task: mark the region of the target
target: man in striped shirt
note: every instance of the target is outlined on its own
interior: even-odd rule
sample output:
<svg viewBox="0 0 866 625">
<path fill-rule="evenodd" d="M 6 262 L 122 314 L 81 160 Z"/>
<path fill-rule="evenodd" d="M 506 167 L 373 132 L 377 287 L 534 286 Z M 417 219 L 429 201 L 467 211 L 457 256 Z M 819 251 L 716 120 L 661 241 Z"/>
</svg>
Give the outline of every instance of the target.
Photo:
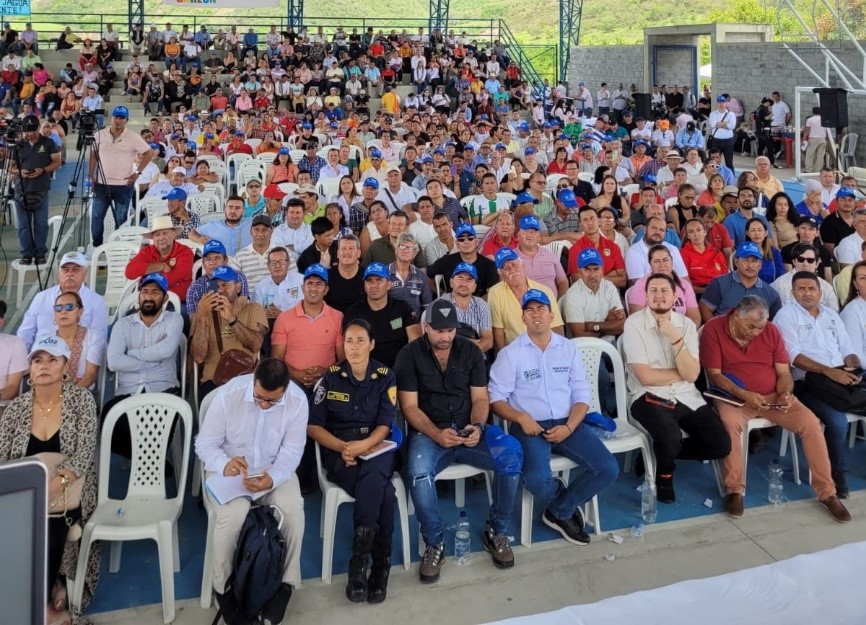
<svg viewBox="0 0 866 625">
<path fill-rule="evenodd" d="M 453 303 L 457 312 L 457 318 L 462 325 L 458 330 L 458 335 L 468 338 L 480 348 L 482 352 L 486 355 L 493 345 L 492 321 L 489 306 L 483 299 L 474 295 L 477 286 L 478 276 L 475 266 L 466 262 L 461 262 L 454 269 L 450 278 L 451 292 L 442 295 L 441 299 L 447 300 Z"/>
<path fill-rule="evenodd" d="M 273 228 L 270 218 L 265 214 L 259 214 L 253 218 L 250 230 L 252 239 L 252 243 L 239 251 L 235 257 L 235 261 L 247 279 L 250 290 L 254 289 L 260 281 L 269 275 L 267 260 L 267 254 L 271 247 L 271 240 Z"/>
</svg>

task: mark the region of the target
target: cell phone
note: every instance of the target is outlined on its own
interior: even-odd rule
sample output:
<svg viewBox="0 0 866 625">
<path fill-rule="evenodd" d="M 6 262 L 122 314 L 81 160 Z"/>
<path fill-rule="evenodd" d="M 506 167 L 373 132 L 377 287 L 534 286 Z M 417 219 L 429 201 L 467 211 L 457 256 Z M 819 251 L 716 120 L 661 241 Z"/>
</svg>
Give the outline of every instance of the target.
<svg viewBox="0 0 866 625">
<path fill-rule="evenodd" d="M 542 429 L 539 435 L 540 436 L 545 436 L 549 434 L 550 432 L 550 430 L 544 429 Z"/>
<path fill-rule="evenodd" d="M 790 406 L 786 404 L 772 403 L 770 404 L 764 404 L 765 407 L 769 409 L 786 409 L 790 407 Z"/>
<path fill-rule="evenodd" d="M 208 284 L 208 286 L 207 290 L 210 292 L 216 293 L 218 290 L 218 286 L 216 282 L 211 280 Z"/>
<path fill-rule="evenodd" d="M 258 472 L 260 473 L 251 474 L 247 474 L 246 479 L 259 479 L 263 477 L 264 477 L 265 473 L 263 472 Z"/>
<path fill-rule="evenodd" d="M 461 438 L 467 438 L 471 435 L 474 428 L 466 428 L 460 430 L 456 432 L 457 436 Z"/>
<path fill-rule="evenodd" d="M 674 409 L 677 403 L 673 400 L 669 400 L 658 396 L 651 393 L 646 393 L 644 397 L 647 403 L 660 406 L 670 410 Z"/>
</svg>

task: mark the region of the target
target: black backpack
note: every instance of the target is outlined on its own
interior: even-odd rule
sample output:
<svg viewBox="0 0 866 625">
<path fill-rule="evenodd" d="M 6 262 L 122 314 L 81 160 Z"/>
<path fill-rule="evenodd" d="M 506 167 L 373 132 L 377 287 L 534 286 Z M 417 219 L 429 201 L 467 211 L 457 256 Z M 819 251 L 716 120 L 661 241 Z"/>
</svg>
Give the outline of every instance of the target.
<svg viewBox="0 0 866 625">
<path fill-rule="evenodd" d="M 226 586 L 225 595 L 233 598 L 237 611 L 233 614 L 224 613 L 222 605 L 213 623 L 215 625 L 222 616 L 229 625 L 238 622 L 260 622 L 260 615 L 264 607 L 280 590 L 287 550 L 286 542 L 280 530 L 283 519 L 282 511 L 273 506 L 251 506 L 245 519 L 239 536 L 234 558 L 233 569 Z M 279 515 L 280 521 L 275 518 L 275 511 Z"/>
</svg>

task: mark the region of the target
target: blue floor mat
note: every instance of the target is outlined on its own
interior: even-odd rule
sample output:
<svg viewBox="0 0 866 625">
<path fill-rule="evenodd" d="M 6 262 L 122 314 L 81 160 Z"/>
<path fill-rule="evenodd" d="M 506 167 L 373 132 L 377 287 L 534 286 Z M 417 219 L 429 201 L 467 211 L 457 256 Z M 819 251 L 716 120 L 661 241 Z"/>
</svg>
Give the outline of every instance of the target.
<svg viewBox="0 0 866 625">
<path fill-rule="evenodd" d="M 114 574 L 108 573 L 108 548 L 103 551 L 102 574 L 89 612 L 103 612 L 161 602 L 157 546 L 151 541 L 124 542 L 120 571 Z M 658 505 L 658 522 L 680 520 L 723 512 L 723 500 L 719 495 L 711 465 L 693 461 L 679 461 L 675 477 L 677 500 L 673 505 Z M 175 595 L 178 600 L 198 597 L 200 593 L 206 525 L 205 512 L 198 507 L 198 500 L 188 494 L 180 521 L 180 543 L 181 571 L 175 574 Z M 627 528 L 640 523 L 640 495 L 636 488 L 641 482 L 633 473 L 622 473 L 616 483 L 599 496 L 601 524 L 604 531 Z M 321 576 L 322 543 L 319 534 L 322 495 L 317 491 L 305 498 L 306 522 L 303 542 L 301 567 L 304 580 L 315 580 Z M 758 454 L 749 456 L 746 502 L 746 510 L 767 504 L 767 468 L 771 460 L 778 457 L 780 433 L 776 434 Z M 352 504 L 340 505 L 334 550 L 333 571 L 335 575 L 345 572 L 350 557 L 352 534 Z M 466 507 L 473 530 L 473 551 L 481 552 L 480 535 L 488 510 L 485 484 L 466 482 Z M 784 481 L 785 497 L 791 501 L 815 497 L 807 483 L 808 467 L 800 448 L 802 485 L 793 483 L 790 452 L 781 461 L 787 475 Z M 849 454 L 849 483 L 852 491 L 866 488 L 866 459 L 861 442 Z M 453 485 L 448 485 L 448 492 L 440 497 L 440 515 L 447 527 L 455 523 L 459 512 L 454 504 Z M 533 542 L 559 539 L 559 535 L 539 521 L 544 508 L 536 501 L 533 518 Z M 411 555 L 414 562 L 418 560 L 418 525 L 413 515 L 410 519 Z M 402 562 L 402 544 L 398 523 L 395 529 L 392 561 L 396 566 Z M 519 545 L 520 527 L 520 502 L 518 497 L 512 519 L 511 533 Z M 112 471 L 112 485 L 125 479 L 117 462 Z M 446 530 L 446 553 L 453 553 L 453 531 Z M 713 501 L 710 507 L 703 505 L 706 499 Z M 487 558 L 486 554 L 476 553 L 475 557 Z M 625 456 L 619 455 L 621 467 Z"/>
</svg>

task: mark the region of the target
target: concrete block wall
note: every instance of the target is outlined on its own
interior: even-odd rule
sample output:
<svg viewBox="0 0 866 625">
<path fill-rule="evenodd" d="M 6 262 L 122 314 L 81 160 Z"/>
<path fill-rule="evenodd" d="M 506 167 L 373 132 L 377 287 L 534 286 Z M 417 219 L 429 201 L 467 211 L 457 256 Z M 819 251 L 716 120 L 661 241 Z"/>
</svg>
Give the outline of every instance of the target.
<svg viewBox="0 0 866 625">
<path fill-rule="evenodd" d="M 794 88 L 798 86 L 819 86 L 816 80 L 793 55 L 777 43 L 744 43 L 728 44 L 717 44 L 717 52 L 713 59 L 713 78 L 712 85 L 714 93 L 731 93 L 742 101 L 747 112 L 756 110 L 762 97 L 778 90 L 794 111 Z M 849 131 L 860 134 L 856 159 L 861 167 L 866 163 L 866 97 L 848 94 Z M 852 46 L 833 42 L 827 45 L 856 75 L 862 74 L 863 60 Z M 810 46 L 797 47 L 797 52 L 813 68 L 824 68 L 824 58 L 821 52 Z M 811 114 L 812 107 L 818 105 L 817 96 L 809 95 L 801 98 L 804 116 Z M 830 86 L 839 87 L 843 86 L 835 74 L 831 73 Z"/>
<path fill-rule="evenodd" d="M 621 81 L 627 89 L 631 83 L 635 83 L 640 90 L 644 79 L 644 60 L 643 45 L 626 46 L 578 47 L 572 48 L 568 76 L 570 91 L 574 90 L 579 80 L 585 80 L 595 99 L 595 94 L 602 82 L 607 82 L 612 91 Z"/>
</svg>

